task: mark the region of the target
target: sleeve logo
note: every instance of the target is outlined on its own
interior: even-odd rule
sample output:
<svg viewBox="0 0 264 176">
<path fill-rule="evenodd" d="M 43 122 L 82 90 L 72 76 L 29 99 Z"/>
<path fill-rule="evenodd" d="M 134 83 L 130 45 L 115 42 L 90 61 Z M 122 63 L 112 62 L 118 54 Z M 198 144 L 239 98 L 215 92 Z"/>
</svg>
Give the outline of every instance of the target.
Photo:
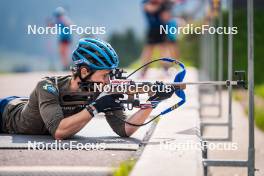
<svg viewBox="0 0 264 176">
<path fill-rule="evenodd" d="M 57 89 L 51 84 L 46 83 L 43 87 L 43 89 L 50 93 L 57 95 L 58 93 L 57 94 Z"/>
</svg>

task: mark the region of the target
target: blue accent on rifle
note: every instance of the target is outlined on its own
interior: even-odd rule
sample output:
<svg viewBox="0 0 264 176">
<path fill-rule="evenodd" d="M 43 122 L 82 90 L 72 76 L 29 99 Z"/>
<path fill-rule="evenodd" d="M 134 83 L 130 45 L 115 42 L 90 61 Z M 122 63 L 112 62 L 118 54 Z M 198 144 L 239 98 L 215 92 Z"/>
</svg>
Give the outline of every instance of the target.
<svg viewBox="0 0 264 176">
<path fill-rule="evenodd" d="M 172 106 L 161 112 L 160 115 L 163 115 L 168 113 L 176 109 L 181 106 L 186 102 L 186 98 L 184 90 L 180 89 L 177 89 L 175 92 L 175 93 L 181 100 L 179 102 Z M 166 62 L 174 62 L 180 66 L 181 70 L 178 74 L 177 73 L 174 79 L 174 83 L 178 83 L 183 81 L 185 77 L 186 73 L 186 70 L 184 64 L 174 59 L 168 58 L 164 58 L 160 59 Z"/>
</svg>

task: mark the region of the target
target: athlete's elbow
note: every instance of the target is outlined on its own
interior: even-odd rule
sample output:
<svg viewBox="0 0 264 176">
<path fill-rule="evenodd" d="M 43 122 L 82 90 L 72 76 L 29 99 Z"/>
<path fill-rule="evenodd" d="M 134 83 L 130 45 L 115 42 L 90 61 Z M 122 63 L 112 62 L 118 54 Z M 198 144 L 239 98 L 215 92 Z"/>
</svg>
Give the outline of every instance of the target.
<svg viewBox="0 0 264 176">
<path fill-rule="evenodd" d="M 131 137 L 133 135 L 133 131 L 132 133 L 126 131 L 123 135 L 122 133 L 123 136 L 120 137 Z"/>
<path fill-rule="evenodd" d="M 132 135 L 127 134 L 126 130 L 124 129 L 122 130 L 115 130 L 115 133 L 120 137 L 129 137 Z"/>
<path fill-rule="evenodd" d="M 54 139 L 58 140 L 62 140 L 68 138 L 69 136 L 69 131 L 65 127 L 62 122 L 62 120 L 57 127 L 54 131 L 52 131 L 53 127 L 51 130 L 51 133 L 54 138 Z"/>
<path fill-rule="evenodd" d="M 130 137 L 132 135 L 128 135 L 125 133 L 118 133 L 118 136 L 123 137 Z"/>
<path fill-rule="evenodd" d="M 129 138 L 130 136 L 131 135 L 123 134 L 118 134 L 119 137 L 125 138 Z"/>
<path fill-rule="evenodd" d="M 65 135 L 60 131 L 62 130 L 57 129 L 54 134 L 53 136 L 55 140 L 62 140 L 66 138 Z"/>
</svg>

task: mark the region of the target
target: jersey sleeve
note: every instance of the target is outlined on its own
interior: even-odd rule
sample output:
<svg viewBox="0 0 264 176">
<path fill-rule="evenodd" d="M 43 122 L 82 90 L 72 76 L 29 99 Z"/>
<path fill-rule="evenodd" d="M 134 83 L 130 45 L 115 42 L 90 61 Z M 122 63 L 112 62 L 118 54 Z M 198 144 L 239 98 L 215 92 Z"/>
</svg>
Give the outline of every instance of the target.
<svg viewBox="0 0 264 176">
<path fill-rule="evenodd" d="M 53 83 L 46 80 L 42 80 L 44 81 L 39 82 L 37 86 L 36 91 L 38 99 L 38 104 L 40 112 L 41 117 L 46 127 L 51 135 L 54 136 L 56 130 L 60 122 L 64 117 L 64 115 L 61 107 L 59 101 L 59 93 L 56 87 Z"/>
<path fill-rule="evenodd" d="M 105 115 L 106 119 L 108 123 L 115 133 L 122 137 L 128 137 L 125 131 L 125 124 L 122 120 L 118 119 L 121 118 L 121 119 L 125 120 L 126 118 L 126 116 L 124 112 L 125 111 L 119 110 L 115 111 L 106 112 Z M 120 117 L 118 118 L 116 117 Z"/>
</svg>

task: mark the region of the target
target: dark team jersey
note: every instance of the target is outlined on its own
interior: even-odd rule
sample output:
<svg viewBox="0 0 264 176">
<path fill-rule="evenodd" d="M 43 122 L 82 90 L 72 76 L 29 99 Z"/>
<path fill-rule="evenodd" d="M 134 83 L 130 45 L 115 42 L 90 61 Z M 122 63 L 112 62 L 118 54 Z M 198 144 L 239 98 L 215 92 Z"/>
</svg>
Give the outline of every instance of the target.
<svg viewBox="0 0 264 176">
<path fill-rule="evenodd" d="M 168 0 L 165 0 L 160 6 L 156 12 L 152 13 L 145 11 L 144 10 L 145 17 L 146 15 L 146 20 L 148 24 L 149 27 L 152 28 L 159 28 L 161 24 L 162 25 L 163 25 L 167 24 L 161 19 L 161 14 L 165 11 L 171 11 L 173 7 L 174 3 Z M 145 5 L 147 3 L 151 3 L 151 1 L 147 0 L 143 0 L 143 5 Z"/>
</svg>

